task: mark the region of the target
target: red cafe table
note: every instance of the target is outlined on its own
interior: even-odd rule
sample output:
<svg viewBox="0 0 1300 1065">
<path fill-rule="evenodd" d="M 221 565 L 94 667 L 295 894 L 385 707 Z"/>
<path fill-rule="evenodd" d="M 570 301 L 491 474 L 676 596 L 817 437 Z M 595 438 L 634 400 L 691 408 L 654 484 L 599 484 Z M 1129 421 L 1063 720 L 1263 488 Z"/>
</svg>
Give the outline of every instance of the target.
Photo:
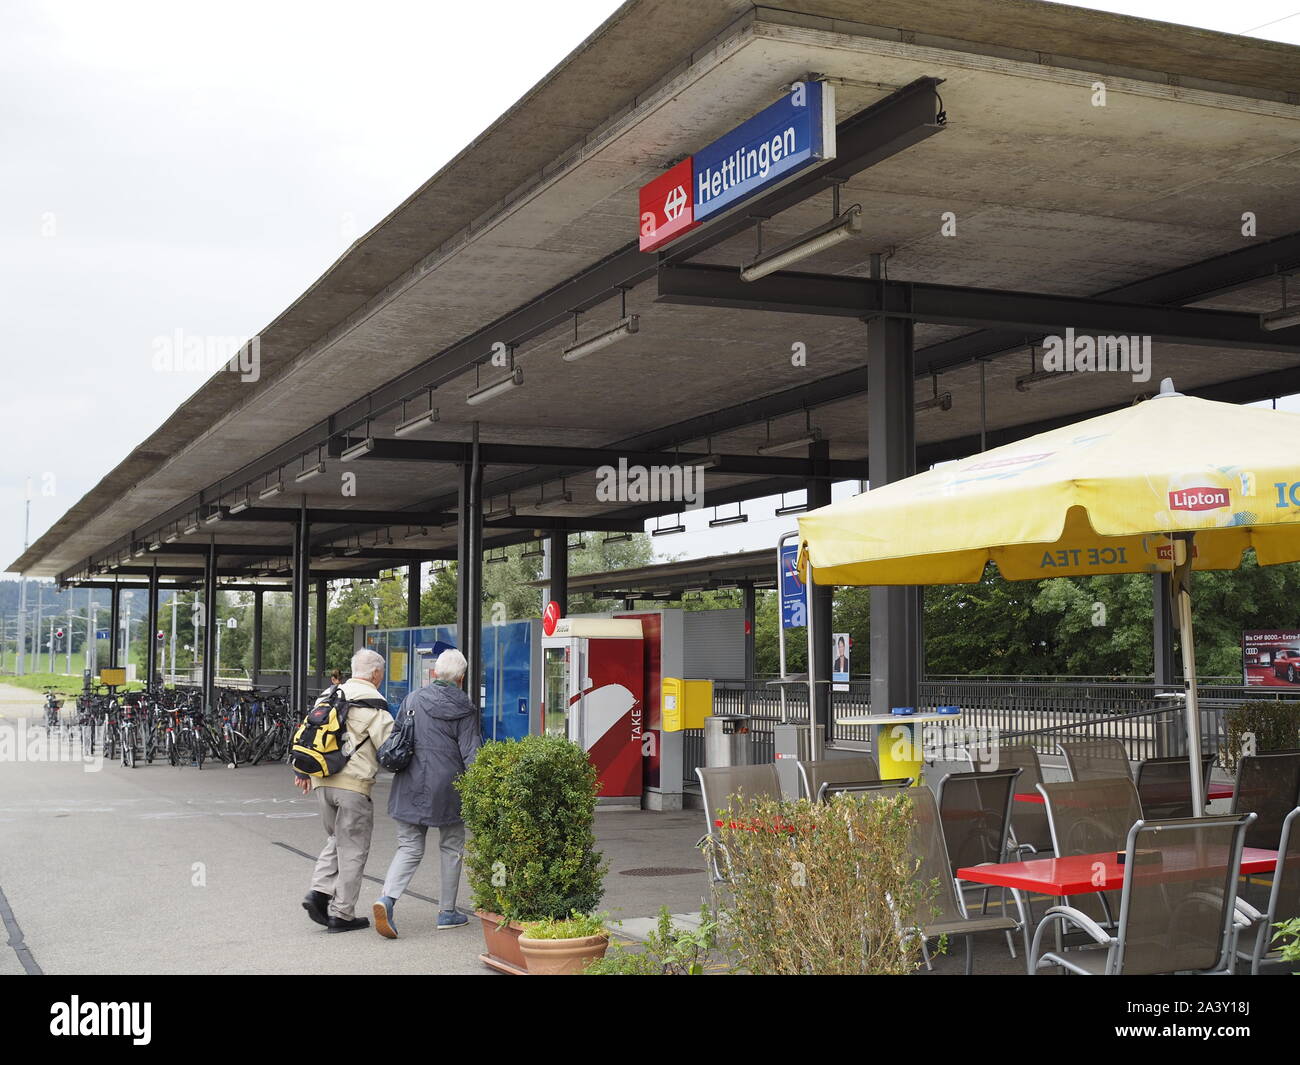
<svg viewBox="0 0 1300 1065">
<path fill-rule="evenodd" d="M 1211 801 L 1221 799 L 1230 799 L 1234 793 L 1234 787 L 1230 784 L 1210 784 L 1206 789 L 1206 800 Z M 1034 792 L 1015 793 L 1015 801 L 1041 804 L 1045 802 L 1043 795 L 1036 791 Z"/>
<path fill-rule="evenodd" d="M 1042 858 L 1019 862 L 988 864 L 959 868 L 955 875 L 958 880 L 1011 889 L 1015 892 L 1038 893 L 1057 897 L 1122 889 L 1125 865 L 1118 861 L 1116 852 L 1109 851 L 1061 858 Z M 1268 849 L 1247 847 L 1243 849 L 1240 875 L 1250 875 L 1274 872 L 1277 861 L 1277 851 Z M 1166 855 L 1166 860 L 1158 868 L 1162 871 L 1176 873 L 1179 867 L 1179 848 L 1172 848 Z M 1193 850 L 1188 848 L 1185 866 L 1190 869 L 1198 869 Z"/>
</svg>

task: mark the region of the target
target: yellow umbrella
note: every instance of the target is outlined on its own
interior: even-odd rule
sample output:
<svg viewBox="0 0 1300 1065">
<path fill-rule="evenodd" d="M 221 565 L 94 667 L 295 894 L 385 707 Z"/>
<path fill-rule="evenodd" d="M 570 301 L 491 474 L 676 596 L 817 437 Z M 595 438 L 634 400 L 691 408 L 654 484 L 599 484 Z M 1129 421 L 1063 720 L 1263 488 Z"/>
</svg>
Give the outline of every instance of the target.
<svg viewBox="0 0 1300 1065">
<path fill-rule="evenodd" d="M 800 518 L 800 566 L 812 582 L 825 585 L 915 585 L 977 582 L 990 560 L 1012 580 L 1127 572 L 1172 572 L 1184 663 L 1189 753 L 1200 751 L 1188 569 L 1236 569 L 1249 546 L 1263 565 L 1300 560 L 1300 415 L 1181 396 L 1167 378 L 1155 399 L 975 455 L 813 511 Z M 1204 809 L 1199 759 L 1189 756 L 1195 810 Z"/>
</svg>

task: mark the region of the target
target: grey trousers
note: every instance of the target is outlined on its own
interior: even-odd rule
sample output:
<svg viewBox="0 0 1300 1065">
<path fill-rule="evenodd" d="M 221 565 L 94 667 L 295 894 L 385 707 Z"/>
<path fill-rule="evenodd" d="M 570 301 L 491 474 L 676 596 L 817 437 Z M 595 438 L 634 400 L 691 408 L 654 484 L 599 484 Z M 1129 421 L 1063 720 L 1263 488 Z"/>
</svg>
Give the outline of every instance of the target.
<svg viewBox="0 0 1300 1065">
<path fill-rule="evenodd" d="M 424 855 L 428 826 L 412 824 L 396 821 L 398 848 L 386 876 L 382 895 L 397 900 L 407 888 Z M 447 911 L 455 909 L 462 868 L 465 837 L 465 826 L 463 822 L 439 827 L 440 876 L 440 908 Z"/>
<path fill-rule="evenodd" d="M 328 908 L 329 915 L 352 920 L 360 891 L 371 841 L 373 822 L 373 803 L 369 796 L 342 788 L 323 786 L 315 789 L 324 827 L 328 839 L 315 865 L 311 889 L 333 896 Z"/>
</svg>

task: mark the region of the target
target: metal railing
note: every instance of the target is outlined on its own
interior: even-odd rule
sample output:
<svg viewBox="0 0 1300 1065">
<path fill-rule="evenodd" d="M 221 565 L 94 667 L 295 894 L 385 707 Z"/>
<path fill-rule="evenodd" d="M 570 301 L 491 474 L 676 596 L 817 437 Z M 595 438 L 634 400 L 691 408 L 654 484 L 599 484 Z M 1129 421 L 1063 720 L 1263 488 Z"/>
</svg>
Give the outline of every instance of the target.
<svg viewBox="0 0 1300 1065">
<path fill-rule="evenodd" d="M 962 708 L 961 727 L 989 731 L 1001 742 L 1031 742 L 1044 754 L 1054 754 L 1057 741 L 1072 736 L 1113 737 L 1124 742 L 1133 761 L 1186 752 L 1182 701 L 1159 697 L 1164 693 L 1181 691 L 1181 687 L 1157 686 L 1148 678 L 1119 679 L 963 676 L 928 677 L 919 685 L 920 706 L 956 705 Z M 807 686 L 787 686 L 784 719 L 779 688 L 762 679 L 714 681 L 713 712 L 751 714 L 751 761 L 756 764 L 774 761 L 773 726 L 784 720 L 794 724 L 808 724 Z M 1300 689 L 1247 687 L 1224 678 L 1210 678 L 1197 686 L 1205 751 L 1220 751 L 1226 740 L 1225 709 L 1240 702 L 1300 697 Z M 870 680 L 859 678 L 830 695 L 837 740 L 864 742 L 871 740 L 871 726 L 841 724 L 842 719 L 870 713 Z M 693 785 L 695 768 L 703 764 L 702 730 L 686 730 L 682 778 Z"/>
</svg>

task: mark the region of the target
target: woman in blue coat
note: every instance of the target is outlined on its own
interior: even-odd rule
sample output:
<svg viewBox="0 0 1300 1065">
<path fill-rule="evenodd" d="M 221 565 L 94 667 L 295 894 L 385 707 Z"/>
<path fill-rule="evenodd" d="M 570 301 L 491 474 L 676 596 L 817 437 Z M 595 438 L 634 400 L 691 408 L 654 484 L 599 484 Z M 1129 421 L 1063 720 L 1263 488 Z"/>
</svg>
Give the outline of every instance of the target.
<svg viewBox="0 0 1300 1065">
<path fill-rule="evenodd" d="M 394 775 L 387 812 L 397 823 L 398 848 L 386 876 L 383 894 L 373 907 L 375 927 L 382 937 L 397 938 L 392 910 L 423 859 L 428 828 L 435 827 L 439 830 L 441 889 L 437 929 L 464 927 L 469 918 L 455 908 L 462 868 L 465 833 L 458 794 L 453 783 L 476 756 L 480 743 L 480 713 L 461 688 L 468 665 L 460 651 L 448 648 L 435 659 L 434 682 L 409 694 L 398 711 L 398 724 L 406 713 L 414 711 L 415 734 L 412 757 L 406 768 Z"/>
</svg>

